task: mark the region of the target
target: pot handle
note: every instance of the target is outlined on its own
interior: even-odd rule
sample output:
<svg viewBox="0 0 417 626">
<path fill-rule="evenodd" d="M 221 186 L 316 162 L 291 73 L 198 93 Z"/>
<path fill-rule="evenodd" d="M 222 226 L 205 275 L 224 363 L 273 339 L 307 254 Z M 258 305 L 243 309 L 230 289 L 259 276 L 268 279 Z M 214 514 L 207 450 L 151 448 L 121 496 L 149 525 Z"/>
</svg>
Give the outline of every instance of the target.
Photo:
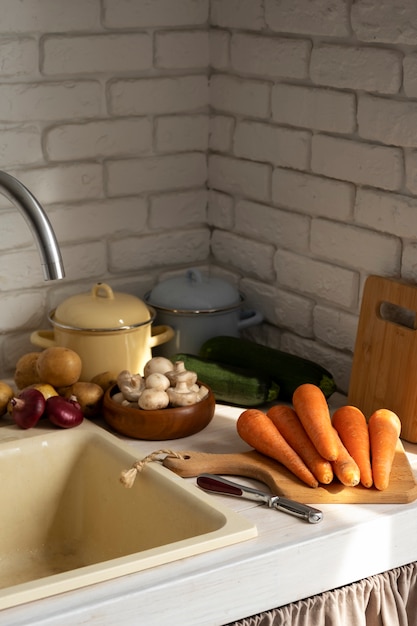
<svg viewBox="0 0 417 626">
<path fill-rule="evenodd" d="M 165 325 L 158 325 L 160 326 L 155 326 L 151 328 L 150 346 L 151 348 L 167 342 L 174 337 L 175 333 L 172 327 Z"/>
<path fill-rule="evenodd" d="M 259 312 L 255 310 L 243 310 L 240 315 L 240 319 L 238 322 L 238 329 L 240 330 L 254 325 L 259 324 L 264 320 L 263 315 Z"/>
<path fill-rule="evenodd" d="M 42 348 L 48 348 L 57 345 L 54 336 L 54 330 L 39 330 L 31 333 L 30 339 L 31 343 Z"/>
</svg>

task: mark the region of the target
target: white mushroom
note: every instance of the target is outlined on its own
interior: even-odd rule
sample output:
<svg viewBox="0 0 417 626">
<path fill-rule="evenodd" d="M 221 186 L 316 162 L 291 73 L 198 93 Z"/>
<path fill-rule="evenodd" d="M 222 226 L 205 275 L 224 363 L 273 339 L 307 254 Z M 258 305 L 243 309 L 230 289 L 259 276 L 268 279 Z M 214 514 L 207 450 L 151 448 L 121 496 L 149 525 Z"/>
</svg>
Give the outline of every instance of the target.
<svg viewBox="0 0 417 626">
<path fill-rule="evenodd" d="M 172 369 L 172 362 L 168 359 L 161 356 L 156 356 L 158 357 L 153 357 L 145 364 L 144 369 L 144 374 L 145 378 L 154 372 L 158 372 L 164 374 Z"/>
<path fill-rule="evenodd" d="M 191 391 L 185 381 L 180 381 L 174 387 L 170 387 L 167 391 L 171 405 L 176 406 L 187 406 L 196 403 L 198 400 L 197 392 Z"/>
<path fill-rule="evenodd" d="M 176 361 L 172 370 L 166 373 L 166 375 L 169 379 L 171 383 L 171 386 L 175 386 L 176 383 L 180 381 L 186 381 L 189 387 L 196 383 L 197 379 L 197 374 L 198 373 L 186 370 L 184 361 Z"/>
<path fill-rule="evenodd" d="M 171 369 L 167 372 L 166 371 L 166 375 L 169 379 L 171 383 L 171 385 L 175 385 L 176 377 L 177 377 L 179 373 L 187 371 L 186 370 L 184 361 L 176 361 Z"/>
<path fill-rule="evenodd" d="M 207 397 L 207 396 L 209 392 L 208 388 L 203 385 L 201 385 L 198 390 L 197 392 L 198 400 L 200 401 Z"/>
<path fill-rule="evenodd" d="M 119 392 L 112 395 L 112 400 L 117 403 L 120 404 L 122 404 L 125 400 L 124 396 L 122 392 Z"/>
<path fill-rule="evenodd" d="M 166 391 L 170 386 L 170 382 L 166 375 L 159 372 L 154 372 L 145 378 L 145 384 L 146 388 L 150 388 L 155 389 Z"/>
<path fill-rule="evenodd" d="M 125 399 L 131 401 L 137 401 L 145 387 L 145 382 L 140 374 L 136 374 L 132 375 L 129 370 L 122 370 L 117 377 L 117 384 Z"/>
<path fill-rule="evenodd" d="M 169 403 L 169 397 L 166 391 L 155 389 L 150 388 L 146 388 L 142 393 L 138 401 L 139 408 L 146 410 L 154 410 L 163 409 L 167 407 Z"/>
<path fill-rule="evenodd" d="M 117 403 L 123 406 L 136 406 L 137 408 L 137 403 L 129 402 L 131 401 L 126 400 L 122 392 L 118 392 L 112 396 L 112 400 Z"/>
<path fill-rule="evenodd" d="M 176 383 L 180 382 L 185 381 L 187 385 L 189 388 L 194 386 L 197 382 L 197 373 L 195 372 L 186 370 L 186 371 L 179 373 L 176 378 Z"/>
</svg>

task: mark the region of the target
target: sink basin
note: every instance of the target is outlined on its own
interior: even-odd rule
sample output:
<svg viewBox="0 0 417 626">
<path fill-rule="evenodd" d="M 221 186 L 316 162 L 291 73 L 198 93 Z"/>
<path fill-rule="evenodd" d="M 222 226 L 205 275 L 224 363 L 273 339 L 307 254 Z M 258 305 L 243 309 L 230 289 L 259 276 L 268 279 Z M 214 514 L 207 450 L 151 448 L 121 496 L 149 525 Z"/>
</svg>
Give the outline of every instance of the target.
<svg viewBox="0 0 417 626">
<path fill-rule="evenodd" d="M 157 566 L 245 540 L 257 535 L 256 527 L 239 514 L 222 506 L 216 499 L 157 463 L 149 463 L 138 476 L 132 488 L 127 490 L 119 481 L 121 471 L 130 468 L 137 458 L 129 445 L 86 419 L 78 428 L 63 430 L 44 427 L 23 431 L 14 426 L 0 429 L 0 500 L 1 504 L 0 563 L 0 610 L 6 608 Z"/>
</svg>

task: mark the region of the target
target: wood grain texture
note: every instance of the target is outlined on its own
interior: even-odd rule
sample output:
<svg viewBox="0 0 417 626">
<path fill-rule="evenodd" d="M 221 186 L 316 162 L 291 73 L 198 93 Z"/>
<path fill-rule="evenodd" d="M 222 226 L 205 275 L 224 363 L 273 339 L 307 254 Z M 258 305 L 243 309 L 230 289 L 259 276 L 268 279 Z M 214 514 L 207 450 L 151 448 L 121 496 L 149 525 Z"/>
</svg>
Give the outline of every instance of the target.
<svg viewBox="0 0 417 626">
<path fill-rule="evenodd" d="M 135 439 L 152 440 L 157 441 L 181 438 L 195 434 L 204 429 L 211 421 L 215 412 L 215 398 L 210 388 L 207 396 L 198 403 L 181 407 L 169 407 L 157 410 L 144 410 L 134 407 L 124 406 L 114 400 L 112 396 L 120 390 L 115 385 L 106 391 L 103 400 L 103 418 L 112 429 L 121 434 Z M 199 386 L 204 384 L 198 381 Z"/>
<path fill-rule="evenodd" d="M 383 491 L 379 491 L 374 487 L 366 488 L 361 485 L 354 487 L 345 487 L 335 479 L 330 485 L 325 485 L 314 488 L 307 487 L 281 464 L 253 450 L 248 452 L 219 454 L 189 451 L 181 451 L 182 459 L 166 457 L 163 462 L 164 466 L 183 477 L 193 477 L 203 473 L 220 474 L 232 476 L 240 476 L 257 480 L 267 485 L 273 494 L 281 495 L 306 504 L 335 503 L 369 503 L 373 504 L 408 503 L 417 499 L 417 484 L 403 447 L 400 440 L 397 446 L 389 487 Z"/>
<path fill-rule="evenodd" d="M 417 443 L 417 332 L 416 327 L 417 305 L 417 285 L 408 284 L 397 280 L 376 276 L 369 276 L 365 284 L 358 327 L 348 397 L 348 403 L 359 407 L 368 419 L 377 408 L 388 408 L 398 414 L 402 424 L 401 437 L 413 443 Z M 408 310 L 414 317 L 413 322 L 414 328 L 381 316 L 381 303 L 386 303 Z"/>
</svg>

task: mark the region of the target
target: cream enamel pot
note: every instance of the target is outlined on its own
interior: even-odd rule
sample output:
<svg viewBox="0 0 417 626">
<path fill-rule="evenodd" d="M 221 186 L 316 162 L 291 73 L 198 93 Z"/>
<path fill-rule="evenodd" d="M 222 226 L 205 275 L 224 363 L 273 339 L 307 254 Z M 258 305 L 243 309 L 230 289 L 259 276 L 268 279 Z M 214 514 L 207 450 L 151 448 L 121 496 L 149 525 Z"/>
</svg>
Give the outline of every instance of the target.
<svg viewBox="0 0 417 626">
<path fill-rule="evenodd" d="M 39 330 L 32 333 L 31 343 L 44 349 L 56 345 L 70 348 L 80 355 L 82 362 L 81 381 L 90 381 L 95 375 L 108 371 L 116 375 L 125 368 L 133 373 L 143 373 L 144 364 L 152 358 L 152 348 L 170 340 L 174 335 L 173 329 L 168 326 L 152 326 L 156 315 L 155 310 L 134 296 L 113 291 L 110 286 L 104 283 L 96 283 L 90 292 L 70 297 L 49 314 L 48 318 L 54 330 Z"/>
<path fill-rule="evenodd" d="M 174 329 L 174 338 L 157 349 L 157 354 L 169 357 L 177 353 L 198 354 L 200 348 L 205 341 L 215 336 L 225 335 L 238 337 L 243 329 L 261 323 L 264 317 L 256 310 L 247 310 L 241 309 L 245 299 L 234 286 L 219 278 L 205 276 L 197 269 L 192 268 L 183 275 L 162 281 L 151 290 L 145 297 L 145 301 L 155 309 L 157 324 L 166 324 Z"/>
</svg>

